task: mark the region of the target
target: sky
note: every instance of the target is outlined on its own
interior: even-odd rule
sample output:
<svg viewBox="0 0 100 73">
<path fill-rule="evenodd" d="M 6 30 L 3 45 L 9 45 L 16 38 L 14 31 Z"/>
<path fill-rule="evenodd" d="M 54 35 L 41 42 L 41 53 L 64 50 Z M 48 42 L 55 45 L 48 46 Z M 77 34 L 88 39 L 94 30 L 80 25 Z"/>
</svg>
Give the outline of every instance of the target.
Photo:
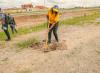
<svg viewBox="0 0 100 73">
<path fill-rule="evenodd" d="M 7 8 L 12 7 L 10 8 L 15 7 L 21 7 L 19 6 L 23 4 L 32 3 L 34 5 L 44 5 L 48 7 L 50 7 L 56 4 L 60 6 L 59 7 L 63 8 L 61 7 L 65 8 L 71 8 L 80 6 L 83 7 L 91 7 L 100 6 L 100 0 L 0 0 L 0 8 Z"/>
</svg>

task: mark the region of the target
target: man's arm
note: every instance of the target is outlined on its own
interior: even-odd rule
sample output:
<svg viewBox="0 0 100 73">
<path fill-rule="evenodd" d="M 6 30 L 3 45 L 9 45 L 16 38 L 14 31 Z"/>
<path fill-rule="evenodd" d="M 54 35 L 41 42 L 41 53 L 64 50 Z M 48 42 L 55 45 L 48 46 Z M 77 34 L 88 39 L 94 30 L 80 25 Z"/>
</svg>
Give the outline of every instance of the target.
<svg viewBox="0 0 100 73">
<path fill-rule="evenodd" d="M 57 22 L 54 22 L 49 29 L 50 30 L 54 27 Z"/>
</svg>

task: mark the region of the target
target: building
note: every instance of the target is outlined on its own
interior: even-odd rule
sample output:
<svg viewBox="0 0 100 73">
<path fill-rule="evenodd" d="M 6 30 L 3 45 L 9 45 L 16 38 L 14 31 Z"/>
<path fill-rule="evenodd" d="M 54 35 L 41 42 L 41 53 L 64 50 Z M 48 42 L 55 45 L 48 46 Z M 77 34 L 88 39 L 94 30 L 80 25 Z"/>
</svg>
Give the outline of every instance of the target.
<svg viewBox="0 0 100 73">
<path fill-rule="evenodd" d="M 31 4 L 24 4 L 20 6 L 23 8 L 21 9 L 26 9 L 26 11 L 32 11 L 33 5 Z"/>
</svg>

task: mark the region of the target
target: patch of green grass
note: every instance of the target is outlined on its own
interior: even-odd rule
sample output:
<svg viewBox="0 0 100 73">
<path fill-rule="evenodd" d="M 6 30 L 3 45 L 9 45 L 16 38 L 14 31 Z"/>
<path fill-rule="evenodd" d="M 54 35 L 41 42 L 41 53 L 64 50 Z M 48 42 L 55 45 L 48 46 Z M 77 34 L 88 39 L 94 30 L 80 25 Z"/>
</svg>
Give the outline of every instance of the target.
<svg viewBox="0 0 100 73">
<path fill-rule="evenodd" d="M 4 32 L 0 32 L 0 40 L 4 40 L 5 37 L 6 39 L 6 37 Z"/>
<path fill-rule="evenodd" d="M 98 24 L 99 26 L 100 22 L 96 22 L 97 26 Z"/>
<path fill-rule="evenodd" d="M 24 49 L 22 48 L 27 48 L 33 44 L 36 43 L 38 43 L 38 40 L 36 38 L 32 38 L 18 43 L 16 44 L 18 48 L 21 48 L 16 51 L 19 51 Z"/>
<path fill-rule="evenodd" d="M 96 18 L 100 17 L 100 13 L 95 13 L 91 15 L 87 15 L 87 16 L 75 17 L 71 19 L 63 20 L 63 21 L 61 21 L 61 23 L 60 23 L 61 25 L 78 25 L 79 24 L 80 25 L 80 23 L 84 22 L 83 23 L 85 23 L 91 21 L 91 20 L 95 20 Z M 82 25 L 82 24 L 81 25 Z"/>
<path fill-rule="evenodd" d="M 10 33 L 12 38 L 17 36 L 20 35 L 21 35 L 33 32 L 37 32 L 42 30 L 46 28 L 47 27 L 47 23 L 40 23 L 42 24 L 38 24 L 37 26 L 28 27 L 20 28 L 18 29 L 18 33 L 12 34 L 10 28 L 9 31 Z M 0 32 L 0 40 L 4 40 L 6 37 L 5 33 L 3 32 L 4 31 Z"/>
<path fill-rule="evenodd" d="M 46 28 L 47 26 L 47 24 L 45 23 L 40 23 L 42 24 L 38 24 L 37 26 L 30 27 L 20 28 L 18 29 L 18 33 L 11 36 L 14 37 L 18 35 L 21 35 L 33 32 L 37 32 L 42 30 Z"/>
</svg>

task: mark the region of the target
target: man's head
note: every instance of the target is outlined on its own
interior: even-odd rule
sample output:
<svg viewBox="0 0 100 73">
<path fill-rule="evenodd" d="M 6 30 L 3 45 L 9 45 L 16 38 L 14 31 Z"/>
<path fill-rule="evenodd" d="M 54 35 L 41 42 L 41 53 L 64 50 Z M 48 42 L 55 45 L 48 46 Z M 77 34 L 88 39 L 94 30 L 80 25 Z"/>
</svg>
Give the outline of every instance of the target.
<svg viewBox="0 0 100 73">
<path fill-rule="evenodd" d="M 54 5 L 52 8 L 54 12 L 58 12 L 59 10 L 59 9 L 58 5 Z"/>
</svg>

